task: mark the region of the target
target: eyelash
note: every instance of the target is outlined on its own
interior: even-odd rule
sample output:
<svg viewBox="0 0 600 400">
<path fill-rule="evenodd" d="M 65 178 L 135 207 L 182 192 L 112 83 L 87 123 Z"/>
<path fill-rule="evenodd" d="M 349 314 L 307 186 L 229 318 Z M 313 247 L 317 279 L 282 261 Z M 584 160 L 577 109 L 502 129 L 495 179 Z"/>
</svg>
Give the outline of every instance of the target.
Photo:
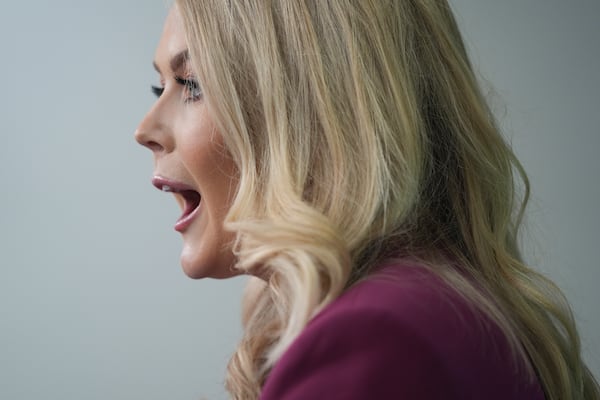
<svg viewBox="0 0 600 400">
<path fill-rule="evenodd" d="M 160 87 L 156 86 L 153 85 L 151 88 L 153 94 L 158 98 L 162 95 L 164 91 L 164 87 Z"/>
<path fill-rule="evenodd" d="M 201 100 L 203 96 L 202 90 L 199 84 L 196 80 L 192 79 L 188 79 L 176 77 L 174 79 L 176 83 L 183 86 L 188 93 L 188 95 L 185 100 L 187 102 L 193 102 Z M 156 97 L 160 97 L 164 92 L 165 88 L 163 87 L 152 86 L 151 89 L 153 93 Z"/>
<path fill-rule="evenodd" d="M 175 81 L 179 84 L 185 87 L 188 94 L 186 101 L 194 102 L 199 100 L 203 98 L 203 93 L 201 88 L 197 80 L 191 79 L 186 79 L 178 77 L 175 77 Z"/>
</svg>

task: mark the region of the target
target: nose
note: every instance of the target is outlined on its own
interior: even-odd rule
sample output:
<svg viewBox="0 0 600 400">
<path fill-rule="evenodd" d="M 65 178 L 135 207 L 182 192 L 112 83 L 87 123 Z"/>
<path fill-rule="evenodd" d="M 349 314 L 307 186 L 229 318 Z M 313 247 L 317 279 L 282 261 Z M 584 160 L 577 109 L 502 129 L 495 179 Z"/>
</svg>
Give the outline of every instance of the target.
<svg viewBox="0 0 600 400">
<path fill-rule="evenodd" d="M 161 153 L 167 153 L 172 151 L 174 146 L 173 136 L 169 133 L 168 123 L 164 120 L 166 116 L 161 112 L 159 103 L 157 103 L 145 116 L 140 123 L 134 134 L 134 136 L 137 142 L 151 150 L 155 155 L 159 155 Z"/>
</svg>

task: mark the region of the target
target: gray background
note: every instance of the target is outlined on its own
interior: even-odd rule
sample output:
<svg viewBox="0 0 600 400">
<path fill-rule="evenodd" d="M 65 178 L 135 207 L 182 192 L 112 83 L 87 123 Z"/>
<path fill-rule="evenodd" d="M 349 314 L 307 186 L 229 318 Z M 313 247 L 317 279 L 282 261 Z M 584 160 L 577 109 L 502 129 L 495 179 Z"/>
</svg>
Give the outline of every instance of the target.
<svg viewBox="0 0 600 400">
<path fill-rule="evenodd" d="M 227 281 L 189 281 L 178 265 L 180 241 L 172 226 L 179 212 L 174 200 L 150 187 L 151 155 L 135 143 L 131 134 L 153 100 L 149 86 L 158 82 L 150 64 L 167 8 L 165 0 L 80 2 L 74 0 L 4 2 L 0 14 L 0 37 L 2 92 L 0 99 L 0 133 L 0 399 L 172 399 L 225 398 L 221 384 L 227 360 L 240 334 L 239 317 L 243 277 Z M 598 237 L 600 193 L 599 129 L 600 55 L 599 0 L 560 1 L 556 0 L 453 0 L 453 4 L 479 70 L 496 90 L 492 101 L 506 131 L 530 175 L 534 194 L 526 239 L 528 259 L 560 284 L 572 303 L 583 338 L 584 353 L 596 376 L 600 376 L 600 337 Z"/>
</svg>

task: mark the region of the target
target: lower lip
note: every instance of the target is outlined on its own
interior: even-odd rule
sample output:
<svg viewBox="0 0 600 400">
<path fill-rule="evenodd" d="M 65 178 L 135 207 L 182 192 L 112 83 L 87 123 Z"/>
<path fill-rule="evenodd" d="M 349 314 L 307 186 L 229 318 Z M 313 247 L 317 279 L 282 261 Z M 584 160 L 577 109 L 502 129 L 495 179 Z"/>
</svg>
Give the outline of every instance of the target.
<svg viewBox="0 0 600 400">
<path fill-rule="evenodd" d="M 190 213 L 181 217 L 176 223 L 174 227 L 175 230 L 181 233 L 183 233 L 192 223 L 199 211 L 202 204 L 202 200 L 195 209 Z"/>
</svg>

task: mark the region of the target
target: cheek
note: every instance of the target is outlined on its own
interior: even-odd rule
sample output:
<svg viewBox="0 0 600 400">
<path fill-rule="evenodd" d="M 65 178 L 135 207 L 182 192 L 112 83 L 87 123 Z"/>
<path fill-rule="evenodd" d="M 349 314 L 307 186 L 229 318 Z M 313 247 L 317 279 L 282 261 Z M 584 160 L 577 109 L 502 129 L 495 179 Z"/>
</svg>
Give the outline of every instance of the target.
<svg viewBox="0 0 600 400">
<path fill-rule="evenodd" d="M 199 110 L 190 109 L 188 112 L 192 115 L 186 115 L 183 120 L 180 138 L 179 149 L 183 156 L 194 170 L 209 170 L 216 165 L 223 163 L 227 153 L 221 134 L 217 129 L 206 109 L 203 108 Z"/>
<path fill-rule="evenodd" d="M 180 143 L 181 156 L 205 203 L 206 210 L 211 216 L 212 223 L 221 223 L 235 195 L 239 179 L 236 167 L 225 145 L 221 135 L 209 118 L 203 118 L 191 125 L 197 128 L 184 134 Z"/>
</svg>

